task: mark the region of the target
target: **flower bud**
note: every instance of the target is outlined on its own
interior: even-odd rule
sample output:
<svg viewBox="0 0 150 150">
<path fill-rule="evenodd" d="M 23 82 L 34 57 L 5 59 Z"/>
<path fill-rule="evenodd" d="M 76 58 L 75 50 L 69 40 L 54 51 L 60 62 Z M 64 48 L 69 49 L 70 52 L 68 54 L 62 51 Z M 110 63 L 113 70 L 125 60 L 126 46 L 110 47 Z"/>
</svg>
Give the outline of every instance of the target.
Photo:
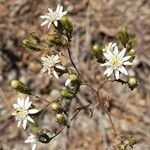
<svg viewBox="0 0 150 150">
<path fill-rule="evenodd" d="M 25 39 L 22 41 L 23 45 L 24 45 L 28 48 L 35 51 L 39 51 L 40 49 L 41 48 L 37 47 L 38 46 L 29 39 Z"/>
<path fill-rule="evenodd" d="M 61 125 L 67 125 L 67 122 L 64 115 L 62 114 L 56 114 L 56 116 L 57 122 Z"/>
<path fill-rule="evenodd" d="M 94 44 L 92 48 L 92 52 L 95 57 L 96 57 L 97 61 L 97 62 L 104 63 L 104 58 L 102 50 L 98 44 Z"/>
<path fill-rule="evenodd" d="M 35 39 L 37 43 L 40 43 L 41 41 L 39 36 L 36 32 L 32 32 L 30 33 L 31 37 Z"/>
<path fill-rule="evenodd" d="M 127 146 L 127 145 L 123 143 L 119 145 L 119 150 L 126 150 Z"/>
<path fill-rule="evenodd" d="M 136 79 L 132 77 L 130 77 L 128 81 L 128 85 L 131 90 L 132 90 L 138 86 L 138 83 Z"/>
<path fill-rule="evenodd" d="M 58 113 L 62 113 L 63 111 L 62 105 L 61 104 L 57 102 L 53 102 L 51 105 L 51 109 L 52 108 L 54 112 Z"/>
<path fill-rule="evenodd" d="M 48 35 L 48 41 L 52 44 L 54 44 L 59 46 L 63 45 L 63 41 L 61 37 L 55 34 L 51 34 L 53 35 Z"/>
<path fill-rule="evenodd" d="M 71 34 L 73 32 L 73 28 L 72 24 L 68 18 L 69 17 L 64 16 L 63 18 L 62 16 L 61 23 L 63 27 L 67 32 Z"/>
<path fill-rule="evenodd" d="M 128 141 L 129 141 L 128 145 L 132 147 L 136 144 L 138 143 L 137 139 L 133 138 L 135 137 L 130 137 Z"/>
<path fill-rule="evenodd" d="M 73 98 L 75 94 L 74 90 L 68 89 L 61 89 L 61 91 L 60 92 L 62 97 L 68 99 L 72 99 Z"/>
<path fill-rule="evenodd" d="M 11 82 L 11 86 L 19 92 L 22 93 L 26 94 L 30 94 L 30 92 L 28 88 L 27 89 L 26 85 L 24 85 L 21 81 L 17 80 L 12 80 Z"/>
<path fill-rule="evenodd" d="M 49 143 L 51 141 L 52 137 L 50 136 L 49 135 L 49 131 L 46 129 L 42 129 L 41 131 L 40 129 L 39 137 L 39 141 L 42 143 Z"/>
<path fill-rule="evenodd" d="M 135 56 L 136 53 L 134 49 L 132 49 L 126 54 L 130 56 L 131 56 L 130 61 L 132 62 L 134 60 Z"/>
<path fill-rule="evenodd" d="M 120 30 L 117 35 L 119 40 L 120 40 L 123 46 L 126 47 L 126 43 L 129 41 L 129 37 L 128 30 L 125 28 L 124 28 Z"/>
</svg>

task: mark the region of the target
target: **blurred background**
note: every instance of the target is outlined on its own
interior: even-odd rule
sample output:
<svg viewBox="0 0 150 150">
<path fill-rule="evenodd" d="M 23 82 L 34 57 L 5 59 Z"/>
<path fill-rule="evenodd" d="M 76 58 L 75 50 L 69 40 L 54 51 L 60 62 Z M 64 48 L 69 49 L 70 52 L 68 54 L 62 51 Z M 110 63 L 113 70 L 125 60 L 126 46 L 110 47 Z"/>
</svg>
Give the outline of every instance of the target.
<svg viewBox="0 0 150 150">
<path fill-rule="evenodd" d="M 47 12 L 47 8 L 50 7 L 55 9 L 57 5 L 61 3 L 68 12 L 74 28 L 74 35 L 71 49 L 73 59 L 80 71 L 86 75 L 91 82 L 93 87 L 96 87 L 97 83 L 103 81 L 103 70 L 91 55 L 91 47 L 93 43 L 97 42 L 103 46 L 108 42 L 116 40 L 115 37 L 118 30 L 124 27 L 128 28 L 130 33 L 135 33 L 137 37 L 137 44 L 135 49 L 137 54 L 134 64 L 129 72 L 137 78 L 140 84 L 138 88 L 132 91 L 127 87 L 117 83 L 110 84 L 104 87 L 100 94 L 102 100 L 106 101 L 106 97 L 110 96 L 107 104 L 117 132 L 125 139 L 132 135 L 137 138 L 140 142 L 132 149 L 137 150 L 150 150 L 150 64 L 150 0 L 128 0 L 124 1 L 120 0 L 37 0 L 0 0 L 0 150 L 24 150 L 31 149 L 29 144 L 23 144 L 28 135 L 24 131 L 17 128 L 15 120 L 11 115 L 13 109 L 12 104 L 16 102 L 16 99 L 19 94 L 9 86 L 9 82 L 13 79 L 19 79 L 25 83 L 38 94 L 46 98 L 59 96 L 58 87 L 63 85 L 65 81 L 59 81 L 53 80 L 46 74 L 39 74 L 41 68 L 40 59 L 43 52 L 35 53 L 28 51 L 23 48 L 21 43 L 24 38 L 27 37 L 29 32 L 34 31 L 38 32 L 42 37 L 46 39 L 46 34 L 51 32 L 54 29 L 39 26 L 42 22 L 39 16 Z M 89 114 L 85 111 L 81 111 L 77 118 L 73 121 L 69 130 L 65 130 L 47 145 L 39 143 L 37 149 L 42 150 L 113 150 L 118 149 L 114 146 L 120 142 L 120 139 L 113 139 L 112 130 L 107 115 L 103 113 L 100 109 L 94 111 L 93 117 L 89 118 Z M 79 103 L 74 100 L 71 104 L 73 107 L 87 104 L 87 101 L 94 101 L 92 94 L 84 85 L 78 95 Z M 40 120 L 45 127 L 54 128 L 54 121 L 46 109 Z M 46 105 L 35 99 L 37 106 L 41 107 Z M 68 66 L 72 64 L 65 62 Z"/>
</svg>

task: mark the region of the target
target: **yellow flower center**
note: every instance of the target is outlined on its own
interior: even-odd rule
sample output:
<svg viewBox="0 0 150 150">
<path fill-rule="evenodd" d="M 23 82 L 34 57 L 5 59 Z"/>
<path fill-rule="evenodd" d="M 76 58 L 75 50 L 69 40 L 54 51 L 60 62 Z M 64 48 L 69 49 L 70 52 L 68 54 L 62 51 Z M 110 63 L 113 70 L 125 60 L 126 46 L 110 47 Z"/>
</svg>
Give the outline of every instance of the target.
<svg viewBox="0 0 150 150">
<path fill-rule="evenodd" d="M 55 21 L 57 17 L 57 15 L 54 11 L 53 13 L 51 13 L 50 12 L 49 17 L 51 21 Z"/>
<path fill-rule="evenodd" d="M 16 115 L 18 119 L 23 119 L 27 116 L 28 112 L 27 110 L 23 108 L 19 108 L 17 111 Z"/>
<path fill-rule="evenodd" d="M 120 62 L 117 57 L 114 57 L 111 62 L 112 67 L 117 68 L 120 66 Z"/>
</svg>

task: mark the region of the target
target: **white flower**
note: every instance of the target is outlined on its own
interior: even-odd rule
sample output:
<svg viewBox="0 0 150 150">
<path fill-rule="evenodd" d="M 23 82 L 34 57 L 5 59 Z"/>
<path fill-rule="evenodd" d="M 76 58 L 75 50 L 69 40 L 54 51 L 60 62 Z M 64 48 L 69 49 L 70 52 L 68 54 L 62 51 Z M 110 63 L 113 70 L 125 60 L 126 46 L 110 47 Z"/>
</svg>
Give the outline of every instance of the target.
<svg viewBox="0 0 150 150">
<path fill-rule="evenodd" d="M 36 135 L 30 134 L 30 135 L 25 141 L 25 143 L 31 143 L 32 145 L 32 150 L 35 150 L 37 145 L 38 139 Z"/>
<path fill-rule="evenodd" d="M 41 25 L 42 26 L 46 25 L 48 22 L 48 29 L 53 21 L 54 23 L 55 24 L 53 25 L 58 26 L 58 22 L 57 21 L 61 19 L 65 14 L 66 16 L 67 11 L 63 11 L 63 6 L 60 5 L 59 4 L 54 12 L 51 8 L 48 8 L 48 10 L 49 12 L 42 16 L 41 17 L 42 19 L 46 19 L 45 20 Z"/>
<path fill-rule="evenodd" d="M 125 47 L 120 53 L 117 46 L 116 45 L 111 53 L 111 51 L 107 51 L 103 53 L 104 57 L 107 59 L 106 63 L 100 65 L 102 66 L 106 66 L 107 68 L 104 73 L 105 76 L 106 74 L 108 78 L 114 71 L 115 78 L 118 80 L 119 78 L 119 72 L 124 73 L 122 74 L 128 75 L 128 73 L 124 66 L 128 65 L 132 65 L 133 64 L 129 61 L 127 60 L 129 60 L 131 56 L 125 56 L 126 51 Z"/>
<path fill-rule="evenodd" d="M 117 44 L 118 43 L 114 43 L 110 42 L 109 44 L 108 42 L 108 46 L 107 44 L 103 50 L 103 52 L 110 51 L 112 52 L 114 48 Z"/>
<path fill-rule="evenodd" d="M 53 74 L 56 78 L 60 78 L 59 77 L 56 71 L 55 72 L 55 67 L 56 69 L 65 70 L 65 67 L 62 66 L 60 62 L 60 58 L 58 54 L 57 55 L 53 55 L 49 56 L 47 54 L 47 57 L 41 57 L 42 62 L 43 66 L 42 70 L 40 71 L 43 73 L 47 71 L 48 71 L 48 73 L 51 77 L 52 75 Z"/>
<path fill-rule="evenodd" d="M 13 106 L 15 110 L 16 111 L 11 114 L 15 116 L 17 121 L 18 121 L 18 126 L 19 128 L 21 124 L 23 124 L 23 128 L 26 129 L 27 123 L 29 121 L 33 123 L 34 123 L 34 120 L 28 115 L 30 115 L 34 114 L 38 112 L 38 110 L 33 108 L 34 109 L 30 109 L 30 107 L 32 103 L 33 102 L 29 101 L 29 97 L 25 98 L 24 100 L 24 98 L 20 99 L 21 98 L 17 98 L 17 104 L 13 104 Z"/>
</svg>

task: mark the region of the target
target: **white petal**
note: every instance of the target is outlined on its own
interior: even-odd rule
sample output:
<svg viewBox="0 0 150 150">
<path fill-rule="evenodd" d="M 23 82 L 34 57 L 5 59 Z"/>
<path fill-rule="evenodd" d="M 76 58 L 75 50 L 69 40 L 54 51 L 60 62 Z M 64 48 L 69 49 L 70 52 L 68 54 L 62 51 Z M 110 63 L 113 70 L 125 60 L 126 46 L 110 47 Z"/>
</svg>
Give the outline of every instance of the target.
<svg viewBox="0 0 150 150">
<path fill-rule="evenodd" d="M 58 5 L 56 9 L 56 12 L 59 13 L 60 7 L 60 5 Z"/>
<path fill-rule="evenodd" d="M 34 143 L 32 146 L 32 150 L 35 150 L 37 145 L 37 143 Z"/>
<path fill-rule="evenodd" d="M 17 127 L 19 128 L 22 122 L 23 121 L 18 121 Z"/>
<path fill-rule="evenodd" d="M 124 56 L 126 51 L 125 47 L 118 55 L 118 56 L 121 60 Z"/>
<path fill-rule="evenodd" d="M 24 105 L 24 100 L 19 98 L 17 98 L 17 102 L 19 107 L 23 107 Z"/>
<path fill-rule="evenodd" d="M 111 41 L 112 47 L 114 47 L 118 44 L 117 43 L 113 43 L 113 45 Z"/>
<path fill-rule="evenodd" d="M 118 55 L 119 51 L 118 52 L 118 47 L 116 45 L 114 48 L 113 54 L 114 52 L 114 55 Z"/>
<path fill-rule="evenodd" d="M 130 59 L 132 57 L 130 56 L 125 56 L 127 57 L 124 57 L 123 56 L 122 61 L 126 61 Z"/>
<path fill-rule="evenodd" d="M 13 112 L 12 115 L 15 116 L 16 116 L 16 112 Z"/>
<path fill-rule="evenodd" d="M 65 83 L 65 86 L 68 86 L 70 84 L 71 80 L 69 79 L 67 79 Z"/>
<path fill-rule="evenodd" d="M 38 112 L 38 110 L 36 109 L 29 109 L 28 112 L 30 114 L 34 114 Z"/>
<path fill-rule="evenodd" d="M 30 122 L 34 123 L 34 121 L 29 115 L 27 118 Z"/>
<path fill-rule="evenodd" d="M 112 59 L 113 55 L 110 51 L 108 51 L 104 53 L 103 54 L 107 60 L 108 60 Z"/>
<path fill-rule="evenodd" d="M 60 12 L 61 14 L 63 10 L 63 6 L 60 6 L 59 14 Z"/>
<path fill-rule="evenodd" d="M 107 77 L 108 75 L 109 77 L 112 72 L 113 71 L 112 68 L 107 68 L 104 73 L 105 76 L 107 73 Z"/>
<path fill-rule="evenodd" d="M 14 109 L 18 109 L 19 108 L 18 104 L 13 104 Z"/>
<path fill-rule="evenodd" d="M 48 28 L 49 28 L 52 22 L 49 22 L 48 24 Z"/>
<path fill-rule="evenodd" d="M 119 77 L 119 71 L 117 70 L 115 70 L 115 77 L 118 81 Z"/>
<path fill-rule="evenodd" d="M 126 67 L 121 66 L 123 67 L 118 68 L 118 70 L 122 73 L 126 75 L 128 75 L 128 73 L 126 69 L 124 68 Z"/>
<path fill-rule="evenodd" d="M 100 66 L 108 66 L 110 64 L 107 62 L 103 64 L 100 64 Z"/>
<path fill-rule="evenodd" d="M 55 67 L 62 70 L 66 70 L 64 69 L 66 68 L 60 65 L 56 65 Z"/>
<path fill-rule="evenodd" d="M 23 120 L 23 128 L 26 129 L 27 125 L 27 118 Z"/>
<path fill-rule="evenodd" d="M 31 107 L 32 102 L 30 101 L 29 103 L 29 95 L 25 100 L 25 107 L 24 105 L 25 109 L 29 109 L 30 105 Z"/>
<path fill-rule="evenodd" d="M 47 69 L 43 67 L 41 70 L 41 73 L 43 73 L 47 71 Z"/>
<path fill-rule="evenodd" d="M 55 70 L 52 72 L 54 76 L 58 79 L 59 77 L 56 71 Z"/>
<path fill-rule="evenodd" d="M 132 65 L 132 63 L 128 61 L 124 62 L 123 61 L 123 65 Z"/>
<path fill-rule="evenodd" d="M 46 25 L 49 21 L 50 20 L 46 20 L 40 25 L 42 26 Z"/>
<path fill-rule="evenodd" d="M 39 17 L 43 19 L 45 19 L 49 17 L 46 15 L 42 16 Z"/>
<path fill-rule="evenodd" d="M 49 13 L 53 12 L 54 11 L 50 8 L 48 8 Z"/>
<path fill-rule="evenodd" d="M 57 27 L 58 26 L 58 22 L 56 21 L 54 21 L 54 25 Z"/>
<path fill-rule="evenodd" d="M 67 11 L 63 11 L 65 12 L 62 12 L 61 17 L 67 14 Z"/>
</svg>

